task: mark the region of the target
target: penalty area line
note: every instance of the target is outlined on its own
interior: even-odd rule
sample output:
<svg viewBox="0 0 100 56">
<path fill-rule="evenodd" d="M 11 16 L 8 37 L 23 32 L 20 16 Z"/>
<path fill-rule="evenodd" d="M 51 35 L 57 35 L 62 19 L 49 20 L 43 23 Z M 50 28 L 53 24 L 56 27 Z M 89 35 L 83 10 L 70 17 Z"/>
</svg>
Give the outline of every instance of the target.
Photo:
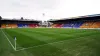
<svg viewBox="0 0 100 56">
<path fill-rule="evenodd" d="M 15 48 L 7 36 L 1 28 L 1 30 L 2 32 L 7 39 L 10 44 L 15 51 L 16 51 Z"/>
<path fill-rule="evenodd" d="M 31 47 L 23 48 L 18 50 L 18 49 L 15 51 L 22 51 L 27 49 L 36 48 L 34 47 L 39 47 L 51 44 L 61 43 L 65 41 L 69 41 L 67 40 L 64 40 L 60 41 L 49 43 L 41 45 L 39 45 Z M 81 37 L 79 38 L 75 38 L 78 39 L 83 38 L 85 37 Z M 73 40 L 72 38 L 70 41 Z"/>
<path fill-rule="evenodd" d="M 33 46 L 33 47 L 23 48 L 18 50 L 18 49 L 15 51 L 22 51 L 28 49 L 35 48 L 35 47 L 39 47 L 47 45 L 56 43 L 60 43 L 65 41 L 67 40 L 64 40 L 60 41 L 49 43 L 41 45 Z"/>
</svg>

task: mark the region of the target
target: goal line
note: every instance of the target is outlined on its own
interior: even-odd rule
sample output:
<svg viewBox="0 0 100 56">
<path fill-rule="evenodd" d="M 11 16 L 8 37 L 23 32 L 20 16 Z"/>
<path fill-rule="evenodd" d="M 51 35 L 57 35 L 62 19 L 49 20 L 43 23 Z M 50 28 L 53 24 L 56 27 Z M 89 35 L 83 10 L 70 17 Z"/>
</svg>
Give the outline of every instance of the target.
<svg viewBox="0 0 100 56">
<path fill-rule="evenodd" d="M 2 29 L 1 30 L 3 34 L 6 38 L 13 49 L 16 51 L 15 47 L 14 46 L 9 39 Z"/>
</svg>

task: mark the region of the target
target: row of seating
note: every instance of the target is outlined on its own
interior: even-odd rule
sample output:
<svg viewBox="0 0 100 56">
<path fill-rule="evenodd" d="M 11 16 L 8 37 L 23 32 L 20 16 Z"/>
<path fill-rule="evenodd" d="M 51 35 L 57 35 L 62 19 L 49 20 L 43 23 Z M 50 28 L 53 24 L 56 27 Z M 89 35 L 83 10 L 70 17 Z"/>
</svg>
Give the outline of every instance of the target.
<svg viewBox="0 0 100 56">
<path fill-rule="evenodd" d="M 100 22 L 99 21 L 97 22 L 88 22 L 84 23 L 81 27 L 80 25 L 80 28 L 100 28 Z"/>
<path fill-rule="evenodd" d="M 28 27 L 38 27 L 40 25 L 36 24 L 2 24 L 1 27 L 4 28 L 15 28 Z"/>
<path fill-rule="evenodd" d="M 89 21 L 91 22 L 87 21 L 89 22 L 80 21 L 78 22 L 68 22 L 64 24 L 54 24 L 50 27 L 60 27 L 73 28 L 100 28 L 100 21 Z"/>
<path fill-rule="evenodd" d="M 52 27 L 62 27 L 63 24 L 53 24 Z"/>
</svg>

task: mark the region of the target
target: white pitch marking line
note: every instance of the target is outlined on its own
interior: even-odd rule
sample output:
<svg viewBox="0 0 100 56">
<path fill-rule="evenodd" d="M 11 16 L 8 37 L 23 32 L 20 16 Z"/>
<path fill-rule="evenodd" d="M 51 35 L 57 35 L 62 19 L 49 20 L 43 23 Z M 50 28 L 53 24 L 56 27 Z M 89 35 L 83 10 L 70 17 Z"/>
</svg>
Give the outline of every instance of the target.
<svg viewBox="0 0 100 56">
<path fill-rule="evenodd" d="M 62 40 L 64 41 L 59 41 L 51 43 L 49 43 L 41 45 L 33 46 L 34 47 L 23 48 L 15 51 L 19 51 L 28 49 L 36 47 L 38 47 L 50 44 L 57 43 L 63 42 L 67 40 Z"/>
<path fill-rule="evenodd" d="M 54 43 L 49 43 L 41 45 L 33 46 L 34 47 L 23 48 L 15 51 L 20 51 L 33 48 L 36 47 L 38 47 L 50 44 L 59 43 L 66 41 L 68 40 L 61 40 L 63 41 L 52 42 Z M 81 37 L 79 38 L 83 38 L 85 37 Z M 70 41 L 73 40 L 72 38 Z M 78 37 L 77 39 L 79 39 Z"/>
<path fill-rule="evenodd" d="M 13 45 L 7 36 L 3 31 L 4 30 L 1 30 L 5 36 L 12 47 L 15 51 L 16 51 Z"/>
</svg>

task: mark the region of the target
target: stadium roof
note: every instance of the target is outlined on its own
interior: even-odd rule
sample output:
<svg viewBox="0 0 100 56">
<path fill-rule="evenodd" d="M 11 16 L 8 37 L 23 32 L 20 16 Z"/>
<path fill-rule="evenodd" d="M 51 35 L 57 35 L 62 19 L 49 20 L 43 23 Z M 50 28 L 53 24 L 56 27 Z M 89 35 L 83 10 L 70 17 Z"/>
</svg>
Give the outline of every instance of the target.
<svg viewBox="0 0 100 56">
<path fill-rule="evenodd" d="M 91 15 L 87 15 L 83 16 L 72 17 L 59 19 L 52 19 L 47 21 L 54 21 L 67 20 L 77 20 L 75 19 L 79 20 L 81 19 L 82 20 L 91 19 L 89 20 L 94 19 L 100 19 L 98 18 L 93 18 L 96 17 L 100 17 L 100 14 L 95 14 Z"/>
<path fill-rule="evenodd" d="M 28 19 L 22 19 L 24 20 L 18 19 L 11 19 L 3 18 L 0 20 L 5 20 L 16 21 L 36 21 L 40 22 L 40 20 L 36 20 L 30 19 L 32 20 Z"/>
</svg>

